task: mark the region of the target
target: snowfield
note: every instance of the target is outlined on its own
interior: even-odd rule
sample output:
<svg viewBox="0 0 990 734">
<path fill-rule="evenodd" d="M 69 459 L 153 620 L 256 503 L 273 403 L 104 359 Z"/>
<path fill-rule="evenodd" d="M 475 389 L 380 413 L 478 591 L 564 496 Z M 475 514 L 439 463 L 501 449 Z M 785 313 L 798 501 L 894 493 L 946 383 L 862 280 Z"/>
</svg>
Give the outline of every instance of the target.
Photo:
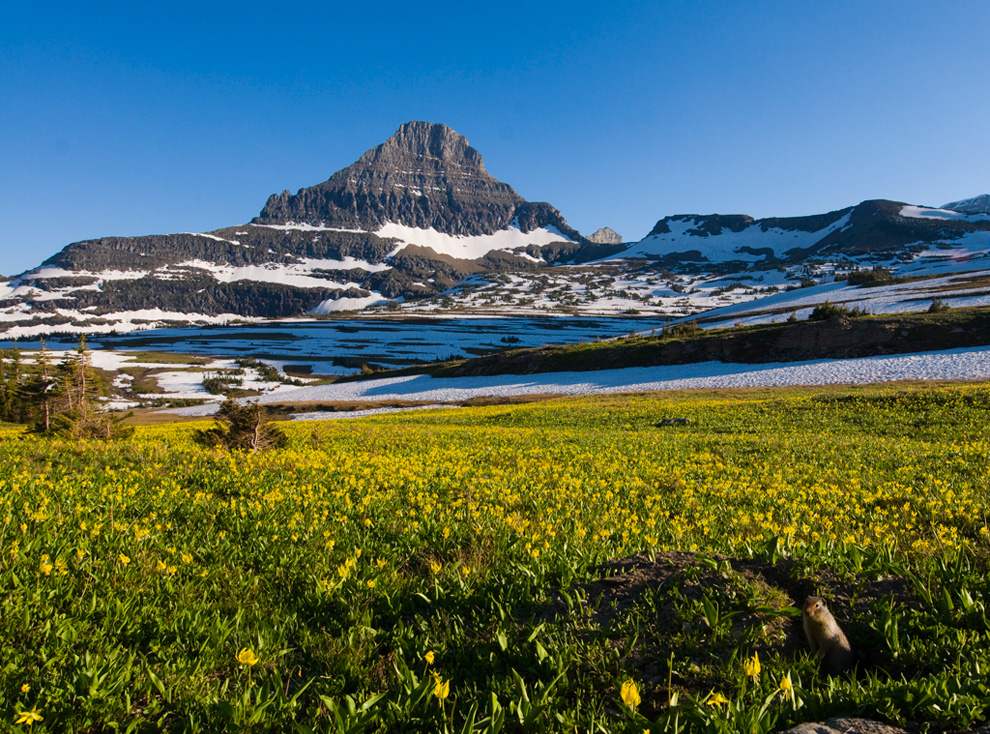
<svg viewBox="0 0 990 734">
<path fill-rule="evenodd" d="M 904 205 L 900 211 L 900 215 L 904 217 L 930 219 L 965 221 L 973 222 L 982 221 L 986 221 L 990 219 L 987 215 L 962 213 L 944 208 L 938 209 L 908 205 Z"/>
<path fill-rule="evenodd" d="M 742 248 L 753 248 L 757 250 L 771 248 L 776 256 L 780 257 L 789 250 L 797 248 L 807 248 L 833 232 L 848 226 L 850 214 L 846 214 L 831 224 L 817 231 L 785 230 L 777 227 L 764 230 L 757 224 L 751 224 L 739 232 L 724 228 L 720 234 L 707 236 L 691 235 L 691 231 L 702 223 L 702 219 L 693 217 L 673 219 L 667 222 L 670 232 L 656 235 L 649 235 L 631 248 L 620 253 L 622 258 L 650 257 L 662 256 L 675 252 L 700 251 L 704 259 L 716 262 L 734 260 L 753 262 L 765 260 L 766 255 L 741 252 Z"/>
<path fill-rule="evenodd" d="M 490 252 L 498 250 L 508 251 L 533 245 L 546 245 L 556 242 L 571 242 L 572 240 L 551 226 L 538 228 L 527 233 L 523 232 L 515 221 L 510 227 L 488 235 L 462 236 L 445 234 L 433 229 L 417 228 L 389 222 L 373 233 L 382 238 L 394 238 L 401 243 L 400 249 L 410 246 L 417 246 L 429 248 L 439 254 L 461 259 L 471 260 L 483 257 Z"/>
<path fill-rule="evenodd" d="M 990 379 L 990 346 L 843 360 L 827 359 L 792 363 L 736 364 L 713 362 L 684 365 L 577 372 L 454 378 L 437 378 L 421 375 L 303 387 L 279 386 L 259 399 L 260 403 L 414 400 L 440 404 L 458 402 L 478 397 L 506 397 L 532 395 L 578 395 L 708 388 L 769 387 L 881 383 L 906 380 L 973 380 Z M 216 404 L 164 410 L 183 415 L 211 415 L 217 410 Z"/>
</svg>

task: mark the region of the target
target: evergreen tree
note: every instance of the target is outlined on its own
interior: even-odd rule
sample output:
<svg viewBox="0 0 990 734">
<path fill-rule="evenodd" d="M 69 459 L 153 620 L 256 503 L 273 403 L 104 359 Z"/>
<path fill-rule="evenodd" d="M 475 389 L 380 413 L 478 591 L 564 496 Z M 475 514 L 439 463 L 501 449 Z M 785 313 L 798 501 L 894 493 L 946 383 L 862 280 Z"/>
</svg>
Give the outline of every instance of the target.
<svg viewBox="0 0 990 734">
<path fill-rule="evenodd" d="M 55 410 L 59 384 L 57 377 L 44 341 L 42 341 L 42 348 L 35 358 L 36 368 L 25 380 L 23 391 L 25 405 L 30 407 L 26 417 L 22 415 L 22 422 L 35 421 L 35 432 L 46 432 L 51 430 L 51 421 Z"/>
<path fill-rule="evenodd" d="M 4 350 L 0 355 L 0 420 L 11 422 L 22 422 L 25 418 L 28 406 L 25 401 L 25 390 L 23 368 L 20 351 L 16 347 L 11 350 Z"/>
<path fill-rule="evenodd" d="M 209 429 L 196 431 L 193 437 L 195 442 L 207 447 L 216 447 L 232 450 L 245 450 L 254 452 L 283 447 L 287 442 L 287 436 L 277 427 L 270 423 L 268 409 L 256 402 L 243 405 L 228 397 L 221 405 L 216 417 L 217 425 Z"/>
<path fill-rule="evenodd" d="M 38 370 L 36 377 L 36 392 L 40 418 L 43 423 L 45 432 L 50 430 L 51 422 L 53 396 L 57 393 L 58 385 L 44 341 L 42 341 L 42 348 L 37 358 Z"/>
<path fill-rule="evenodd" d="M 123 424 L 127 416 L 114 415 L 100 409 L 98 399 L 109 392 L 106 383 L 92 364 L 91 353 L 83 336 L 74 354 L 62 362 L 49 377 L 50 366 L 44 360 L 33 393 L 38 401 L 39 417 L 34 431 L 83 438 L 111 439 L 127 437 L 133 433 L 134 429 Z"/>
</svg>

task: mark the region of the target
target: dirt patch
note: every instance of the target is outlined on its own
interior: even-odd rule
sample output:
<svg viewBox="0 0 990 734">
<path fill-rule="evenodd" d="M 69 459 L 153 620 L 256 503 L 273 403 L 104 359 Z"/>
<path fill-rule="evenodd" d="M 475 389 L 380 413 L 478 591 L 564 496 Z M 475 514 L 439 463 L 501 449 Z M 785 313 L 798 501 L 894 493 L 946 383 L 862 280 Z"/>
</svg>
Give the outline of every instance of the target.
<svg viewBox="0 0 990 734">
<path fill-rule="evenodd" d="M 824 596 L 859 655 L 860 669 L 886 667 L 889 663 L 881 649 L 877 627 L 881 604 L 915 605 L 912 586 L 905 578 L 888 576 L 874 578 L 845 576 L 785 558 L 774 562 L 672 551 L 610 560 L 600 566 L 595 580 L 558 591 L 536 619 L 572 627 L 579 638 L 606 640 L 613 649 L 621 649 L 623 666 L 641 680 L 663 686 L 670 671 L 673 684 L 693 695 L 702 695 L 718 684 L 718 675 L 731 660 L 757 652 L 764 661 L 773 655 L 794 658 L 807 654 L 808 649 L 801 624 L 799 606 L 808 595 Z"/>
</svg>

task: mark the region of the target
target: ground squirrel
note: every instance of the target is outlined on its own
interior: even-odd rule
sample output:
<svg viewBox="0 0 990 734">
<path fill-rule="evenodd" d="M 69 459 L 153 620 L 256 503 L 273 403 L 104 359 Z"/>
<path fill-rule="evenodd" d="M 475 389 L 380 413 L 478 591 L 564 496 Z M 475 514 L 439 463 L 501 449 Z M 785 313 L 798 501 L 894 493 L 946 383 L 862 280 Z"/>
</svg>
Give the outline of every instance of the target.
<svg viewBox="0 0 990 734">
<path fill-rule="evenodd" d="M 829 674 L 841 674 L 852 667 L 856 660 L 847 638 L 828 609 L 824 600 L 820 597 L 810 596 L 805 600 L 802 616 L 803 626 L 811 651 L 819 658 L 823 671 Z"/>
</svg>

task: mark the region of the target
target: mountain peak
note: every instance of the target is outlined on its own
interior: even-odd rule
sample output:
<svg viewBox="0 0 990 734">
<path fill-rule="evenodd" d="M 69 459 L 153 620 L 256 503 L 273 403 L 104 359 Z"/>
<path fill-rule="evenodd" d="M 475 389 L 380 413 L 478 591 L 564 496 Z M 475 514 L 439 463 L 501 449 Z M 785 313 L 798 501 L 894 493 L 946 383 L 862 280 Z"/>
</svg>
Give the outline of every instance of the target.
<svg viewBox="0 0 990 734">
<path fill-rule="evenodd" d="M 591 242 L 598 244 L 607 244 L 618 245 L 623 243 L 622 236 L 609 227 L 602 227 L 586 238 Z"/>
<path fill-rule="evenodd" d="M 376 159 L 386 152 L 401 151 L 419 157 L 474 167 L 484 170 L 481 154 L 470 146 L 466 138 L 444 124 L 419 121 L 412 121 L 402 124 L 397 131 L 383 143 L 362 156 L 361 161 Z"/>
<path fill-rule="evenodd" d="M 386 141 L 364 153 L 354 164 L 337 172 L 321 185 L 300 189 L 294 196 L 288 192 L 271 196 L 254 224 L 282 224 L 291 222 L 375 231 L 388 222 L 455 235 L 490 234 L 511 225 L 519 207 L 526 203 L 510 186 L 497 180 L 485 171 L 481 154 L 469 145 L 467 139 L 446 125 L 412 120 L 404 124 Z"/>
<path fill-rule="evenodd" d="M 940 208 L 967 214 L 990 214 L 990 194 L 985 194 L 965 200 L 947 203 Z"/>
</svg>

